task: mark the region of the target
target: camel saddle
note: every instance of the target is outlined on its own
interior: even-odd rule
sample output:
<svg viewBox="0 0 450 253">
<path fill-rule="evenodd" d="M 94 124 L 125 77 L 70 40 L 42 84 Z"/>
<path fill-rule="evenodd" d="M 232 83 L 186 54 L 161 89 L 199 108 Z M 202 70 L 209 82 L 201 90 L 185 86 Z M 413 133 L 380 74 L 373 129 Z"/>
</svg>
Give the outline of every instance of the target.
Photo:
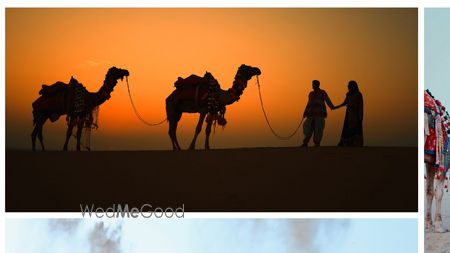
<svg viewBox="0 0 450 253">
<path fill-rule="evenodd" d="M 195 88 L 198 86 L 207 87 L 210 83 L 208 79 L 203 77 L 201 77 L 193 74 L 186 78 L 178 77 L 177 81 L 174 84 L 174 85 L 176 89 Z"/>
<path fill-rule="evenodd" d="M 51 96 L 61 92 L 64 92 L 68 90 L 68 86 L 66 83 L 59 81 L 51 85 L 49 85 L 43 84 L 41 90 L 39 91 L 39 95 L 46 96 Z"/>
<path fill-rule="evenodd" d="M 193 74 L 186 78 L 178 77 L 178 78 L 174 85 L 177 91 L 173 93 L 175 104 L 181 100 L 185 100 L 194 99 L 196 104 L 200 106 L 206 105 L 208 98 L 212 96 L 216 100 L 217 91 L 220 87 L 219 83 L 216 80 L 210 72 L 206 72 L 204 76 L 202 77 Z"/>
<path fill-rule="evenodd" d="M 66 113 L 69 111 L 74 111 L 74 113 L 81 113 L 85 110 L 84 97 L 87 91 L 85 87 L 81 84 L 76 81 L 68 84 L 59 81 L 51 85 L 43 84 L 41 90 L 39 91 L 40 97 L 35 101 L 32 104 L 33 109 L 38 108 L 42 111 L 53 112 L 56 117 L 49 117 L 52 122 L 58 119 L 59 117 L 58 115 Z"/>
</svg>

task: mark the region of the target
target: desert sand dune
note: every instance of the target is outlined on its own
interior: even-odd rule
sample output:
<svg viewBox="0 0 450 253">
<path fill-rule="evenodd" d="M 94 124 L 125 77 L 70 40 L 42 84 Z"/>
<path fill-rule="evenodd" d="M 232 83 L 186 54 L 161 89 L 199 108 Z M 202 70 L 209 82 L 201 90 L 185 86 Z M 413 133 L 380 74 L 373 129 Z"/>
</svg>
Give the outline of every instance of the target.
<svg viewBox="0 0 450 253">
<path fill-rule="evenodd" d="M 418 176 L 417 167 L 417 148 L 372 147 L 352 148 L 323 147 L 305 149 L 289 147 L 285 148 L 264 148 L 230 149 L 203 151 L 106 151 L 84 152 L 52 152 L 6 151 L 6 211 L 80 211 L 80 203 L 106 207 L 119 203 L 139 206 L 146 203 L 163 207 L 185 205 L 185 211 L 360 211 L 417 211 Z"/>
</svg>

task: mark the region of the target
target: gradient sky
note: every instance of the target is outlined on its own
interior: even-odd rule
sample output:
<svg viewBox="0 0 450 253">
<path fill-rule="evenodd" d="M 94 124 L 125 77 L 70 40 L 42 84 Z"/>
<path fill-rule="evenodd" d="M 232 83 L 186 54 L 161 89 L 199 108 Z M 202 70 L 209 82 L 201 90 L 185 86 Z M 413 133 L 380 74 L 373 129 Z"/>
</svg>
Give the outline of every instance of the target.
<svg viewBox="0 0 450 253">
<path fill-rule="evenodd" d="M 175 220 L 167 219 L 162 220 L 154 219 L 147 220 L 139 219 L 115 219 L 105 220 L 106 227 L 93 233 L 95 224 L 100 221 L 93 219 L 80 220 L 78 225 L 73 228 L 68 227 L 66 222 L 60 224 L 44 219 L 6 219 L 6 253 L 31 253 L 37 252 L 58 253 L 62 252 L 73 253 L 87 252 L 96 253 L 104 252 L 113 253 L 120 252 L 127 253 L 148 252 L 169 253 L 212 252 L 223 253 L 238 252 L 247 253 L 251 252 L 272 253 L 380 253 L 417 253 L 418 238 L 417 219 L 334 219 L 329 220 L 289 219 L 188 219 Z"/>
<path fill-rule="evenodd" d="M 203 75 L 206 70 L 212 72 L 224 89 L 230 87 L 238 66 L 243 63 L 258 67 L 263 71 L 260 79 L 267 112 L 274 128 L 282 135 L 288 135 L 298 124 L 311 88 L 311 80 L 319 79 L 334 103 L 339 104 L 344 100 L 349 80 L 356 80 L 364 96 L 365 108 L 364 128 L 365 144 L 372 146 L 417 146 L 417 125 L 417 9 L 390 9 L 6 9 L 6 148 L 11 149 L 30 149 L 30 135 L 32 128 L 31 103 L 37 98 L 41 83 L 51 84 L 59 80 L 68 82 L 72 74 L 91 91 L 96 91 L 101 85 L 107 69 L 113 65 L 130 71 L 130 85 L 138 109 L 147 121 L 157 122 L 165 118 L 165 99 L 173 90 L 173 84 L 179 75 L 185 77 L 193 73 Z M 92 149 L 171 149 L 166 124 L 151 128 L 142 124 L 133 113 L 128 96 L 125 82 L 117 84 L 111 99 L 100 107 L 99 128 L 93 135 Z M 227 107 L 228 126 L 223 130 L 218 127 L 210 142 L 213 148 L 299 145 L 303 137 L 301 132 L 289 141 L 280 141 L 273 136 L 265 123 L 259 103 L 255 79 L 251 79 L 239 102 Z M 340 137 L 345 109 L 329 113 L 322 145 L 336 145 Z M 44 125 L 44 137 L 48 149 L 62 149 L 65 133 L 65 118 L 61 118 L 57 123 Z M 198 116 L 184 114 L 178 132 L 181 146 L 187 147 L 193 135 Z M 203 131 L 197 145 L 203 147 Z"/>
<path fill-rule="evenodd" d="M 425 8 L 425 34 L 424 38 L 425 42 L 425 63 L 424 67 L 425 73 L 425 88 L 430 90 L 433 95 L 442 102 L 445 107 L 449 108 L 450 104 L 450 96 L 448 96 L 450 89 L 450 71 L 449 73 L 450 65 L 450 9 L 446 8 L 433 9 L 431 8 Z"/>
</svg>

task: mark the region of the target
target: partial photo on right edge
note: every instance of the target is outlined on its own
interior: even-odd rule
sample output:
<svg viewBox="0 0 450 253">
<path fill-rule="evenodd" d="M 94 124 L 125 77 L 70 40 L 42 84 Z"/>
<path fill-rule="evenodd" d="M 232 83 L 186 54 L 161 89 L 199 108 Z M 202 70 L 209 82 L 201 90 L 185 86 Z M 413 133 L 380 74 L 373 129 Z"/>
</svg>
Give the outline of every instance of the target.
<svg viewBox="0 0 450 253">
<path fill-rule="evenodd" d="M 450 81 L 450 44 L 450 9 L 446 8 L 426 8 L 425 13 L 424 37 L 425 43 L 425 61 L 424 68 L 425 72 L 424 97 L 424 149 L 425 183 L 425 253 L 450 252 L 450 234 L 448 229 L 450 228 L 450 194 L 448 190 L 448 168 L 450 164 L 449 140 L 450 126 L 449 115 L 447 107 L 450 105 L 450 87 L 448 84 Z"/>
</svg>

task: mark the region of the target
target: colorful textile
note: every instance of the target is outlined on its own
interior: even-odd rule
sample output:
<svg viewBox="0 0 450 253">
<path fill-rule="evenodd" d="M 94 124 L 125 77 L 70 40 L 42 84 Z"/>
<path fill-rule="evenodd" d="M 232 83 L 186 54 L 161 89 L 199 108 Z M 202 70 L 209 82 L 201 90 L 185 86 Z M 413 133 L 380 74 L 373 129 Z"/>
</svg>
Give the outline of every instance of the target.
<svg viewBox="0 0 450 253">
<path fill-rule="evenodd" d="M 440 101 L 436 100 L 425 90 L 424 96 L 425 118 L 425 122 L 427 125 L 425 128 L 425 145 L 424 150 L 426 154 L 435 156 L 435 167 L 441 172 L 446 172 L 449 165 L 449 161 L 450 159 L 448 147 L 449 143 L 449 139 L 447 134 L 448 124 L 448 115 L 445 111 L 445 107 L 443 107 Z"/>
<path fill-rule="evenodd" d="M 438 137 L 436 134 L 436 124 L 440 114 L 439 109 L 433 98 L 426 92 L 425 91 L 424 98 L 424 102 L 425 112 L 427 113 L 428 117 L 428 134 L 426 135 L 425 144 L 425 154 L 434 155 L 436 154 L 436 149 L 438 144 L 437 139 L 438 141 Z"/>
</svg>

